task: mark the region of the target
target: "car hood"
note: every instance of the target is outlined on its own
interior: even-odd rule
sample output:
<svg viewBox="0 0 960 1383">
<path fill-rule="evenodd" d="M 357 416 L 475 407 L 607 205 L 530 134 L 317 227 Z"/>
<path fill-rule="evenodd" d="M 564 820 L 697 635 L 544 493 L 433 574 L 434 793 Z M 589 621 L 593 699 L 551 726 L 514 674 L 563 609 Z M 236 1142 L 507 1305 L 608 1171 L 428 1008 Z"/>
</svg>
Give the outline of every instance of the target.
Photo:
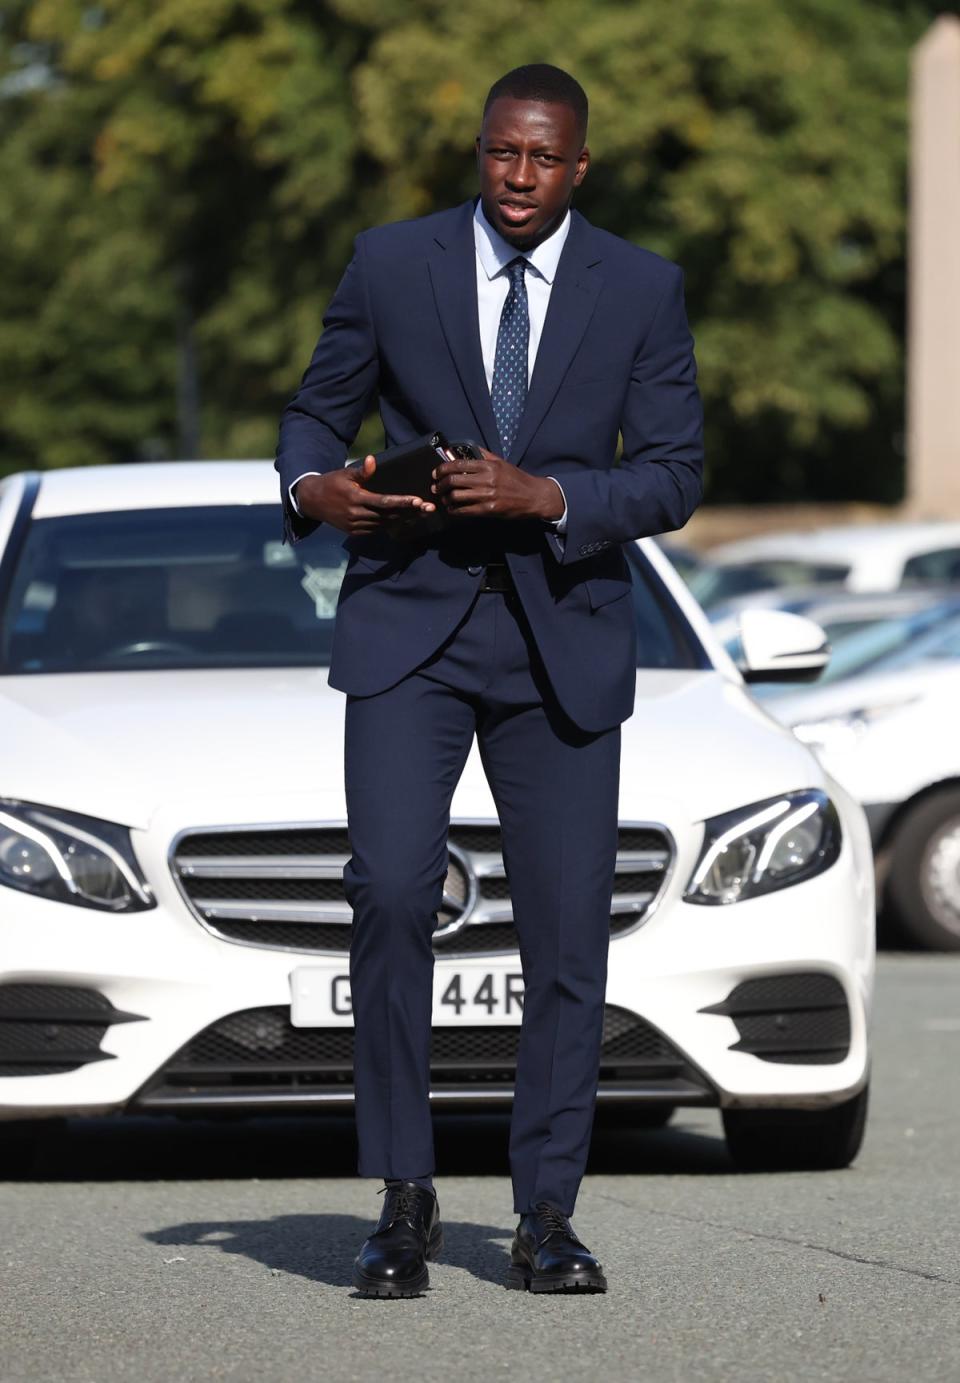
<svg viewBox="0 0 960 1383">
<path fill-rule="evenodd" d="M 159 671 L 14 677 L 0 680 L 0 710 L 4 747 L 0 771 L 0 796 L 42 803 L 146 829 L 157 814 L 183 824 L 342 819 L 342 695 L 328 688 L 326 669 L 288 669 Z M 824 776 L 814 757 L 750 698 L 743 687 L 717 672 L 639 672 L 636 712 L 623 728 L 622 817 L 698 820 L 791 788 L 823 784 Z M 454 799 L 454 815 L 490 817 L 496 814 L 475 749 Z"/>
</svg>

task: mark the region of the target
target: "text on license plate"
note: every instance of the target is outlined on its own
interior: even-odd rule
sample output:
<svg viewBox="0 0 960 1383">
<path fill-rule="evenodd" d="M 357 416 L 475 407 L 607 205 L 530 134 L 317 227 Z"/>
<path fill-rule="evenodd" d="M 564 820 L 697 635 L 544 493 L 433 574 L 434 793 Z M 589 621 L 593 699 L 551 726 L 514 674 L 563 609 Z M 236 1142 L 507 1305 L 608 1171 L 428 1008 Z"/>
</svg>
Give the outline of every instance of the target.
<svg viewBox="0 0 960 1383">
<path fill-rule="evenodd" d="M 501 968 L 472 968 L 454 972 L 438 967 L 434 973 L 433 1012 L 432 1022 L 435 1026 L 456 1025 L 515 1025 L 521 1023 L 523 1008 L 523 980 L 520 971 Z M 350 1026 L 353 1016 L 349 974 L 324 966 L 300 966 L 291 972 L 291 1021 L 294 1026 Z"/>
</svg>

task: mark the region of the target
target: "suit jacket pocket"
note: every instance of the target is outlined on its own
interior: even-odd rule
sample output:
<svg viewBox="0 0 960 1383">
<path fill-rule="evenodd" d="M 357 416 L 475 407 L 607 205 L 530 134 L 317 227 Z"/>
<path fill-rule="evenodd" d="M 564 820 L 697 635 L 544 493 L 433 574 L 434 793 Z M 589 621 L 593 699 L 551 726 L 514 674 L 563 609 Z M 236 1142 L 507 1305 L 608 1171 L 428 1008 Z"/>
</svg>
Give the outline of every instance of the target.
<svg viewBox="0 0 960 1383">
<path fill-rule="evenodd" d="M 388 540 L 384 534 L 371 534 L 369 535 L 349 535 L 344 539 L 343 548 L 348 557 L 368 567 L 377 568 L 396 555 L 396 546 Z"/>
<path fill-rule="evenodd" d="M 587 589 L 587 598 L 591 604 L 591 610 L 598 610 L 629 594 L 635 586 L 631 567 L 623 549 L 618 546 L 591 558 L 591 575 L 583 582 Z"/>
<path fill-rule="evenodd" d="M 420 552 L 409 546 L 401 546 L 377 536 L 369 538 L 348 538 L 343 545 L 349 559 L 348 571 L 374 574 L 385 580 L 396 580 Z"/>
<path fill-rule="evenodd" d="M 632 585 L 628 575 L 626 579 L 618 577 L 609 577 L 589 578 L 585 581 L 589 602 L 592 609 L 596 610 L 615 601 L 619 600 L 631 593 Z"/>
<path fill-rule="evenodd" d="M 357 566 L 365 570 L 376 572 L 381 570 L 387 566 L 389 560 L 381 557 L 375 557 L 355 552 L 351 552 L 347 555 L 351 566 Z"/>
<path fill-rule="evenodd" d="M 591 609 L 596 610 L 622 598 L 632 591 L 632 580 L 631 569 L 621 548 L 617 548 L 609 551 L 596 559 L 598 568 L 597 574 L 586 578 L 585 583 Z"/>
</svg>

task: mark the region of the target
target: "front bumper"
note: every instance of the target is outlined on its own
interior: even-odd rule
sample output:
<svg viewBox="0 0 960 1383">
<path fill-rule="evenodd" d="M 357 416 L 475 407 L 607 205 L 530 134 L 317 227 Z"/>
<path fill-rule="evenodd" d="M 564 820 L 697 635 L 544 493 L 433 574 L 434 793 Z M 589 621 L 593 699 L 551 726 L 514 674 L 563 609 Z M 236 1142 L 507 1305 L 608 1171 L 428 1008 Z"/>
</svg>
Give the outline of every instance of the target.
<svg viewBox="0 0 960 1383">
<path fill-rule="evenodd" d="M 726 908 L 690 906 L 680 896 L 697 848 L 694 839 L 681 848 L 672 880 L 656 912 L 642 927 L 612 941 L 607 1004 L 635 1018 L 665 1042 L 660 1067 L 633 1063 L 628 1080 L 616 1075 L 626 1067 L 613 1064 L 609 1080 L 601 1080 L 600 1099 L 750 1106 L 816 1107 L 843 1101 L 859 1090 L 867 1079 L 869 1014 L 873 968 L 873 903 L 871 885 L 846 839 L 840 858 L 828 872 L 794 888 Z M 126 917 L 103 916 L 19 894 L 4 892 L 4 960 L 0 984 L 84 986 L 104 996 L 128 1020 L 109 1023 L 99 1045 L 104 1058 L 60 1074 L 0 1076 L 0 1118 L 102 1113 L 140 1108 L 175 1110 L 295 1108 L 351 1103 L 350 1083 L 309 1080 L 257 1088 L 201 1089 L 201 1082 L 172 1084 L 166 1073 L 174 1057 L 203 1031 L 232 1014 L 250 1010 L 289 1011 L 291 970 L 298 964 L 325 965 L 344 973 L 345 957 L 306 956 L 231 944 L 211 935 L 191 916 L 169 877 L 157 881 L 158 908 Z M 841 989 L 850 1023 L 844 1056 L 807 1063 L 769 1060 L 742 1049 L 742 1033 L 733 1016 L 722 1010 L 732 991 L 749 979 L 807 973 L 832 978 Z M 493 1103 L 510 1101 L 510 1082 L 492 1061 L 488 1079 L 434 1084 L 437 1103 Z M 492 965 L 489 957 L 437 958 L 438 968 L 480 981 Z"/>
<path fill-rule="evenodd" d="M 328 1108 L 353 1105 L 353 1030 L 351 1026 L 295 1027 L 286 1006 L 241 1011 L 217 1022 L 186 1044 L 135 1096 L 135 1108 L 147 1111 L 230 1109 L 257 1112 L 317 1105 Z M 716 1103 L 711 1086 L 669 1041 L 638 1016 L 627 1010 L 606 1006 L 597 1097 L 604 1102 L 649 1101 L 673 1105 Z M 516 1025 L 447 1023 L 433 1027 L 431 1059 L 431 1097 L 435 1105 L 505 1105 L 512 1100 L 520 1028 Z"/>
</svg>

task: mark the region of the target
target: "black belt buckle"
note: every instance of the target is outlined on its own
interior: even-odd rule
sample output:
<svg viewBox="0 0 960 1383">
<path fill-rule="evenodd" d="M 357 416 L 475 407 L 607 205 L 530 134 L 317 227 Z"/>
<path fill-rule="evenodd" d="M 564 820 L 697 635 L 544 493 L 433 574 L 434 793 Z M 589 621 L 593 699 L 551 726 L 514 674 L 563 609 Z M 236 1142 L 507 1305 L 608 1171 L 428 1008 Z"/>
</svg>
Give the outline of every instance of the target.
<svg viewBox="0 0 960 1383">
<path fill-rule="evenodd" d="M 480 586 L 480 592 L 490 592 L 507 593 L 512 592 L 514 588 L 512 578 L 508 566 L 504 563 L 495 562 L 486 565 Z"/>
</svg>

